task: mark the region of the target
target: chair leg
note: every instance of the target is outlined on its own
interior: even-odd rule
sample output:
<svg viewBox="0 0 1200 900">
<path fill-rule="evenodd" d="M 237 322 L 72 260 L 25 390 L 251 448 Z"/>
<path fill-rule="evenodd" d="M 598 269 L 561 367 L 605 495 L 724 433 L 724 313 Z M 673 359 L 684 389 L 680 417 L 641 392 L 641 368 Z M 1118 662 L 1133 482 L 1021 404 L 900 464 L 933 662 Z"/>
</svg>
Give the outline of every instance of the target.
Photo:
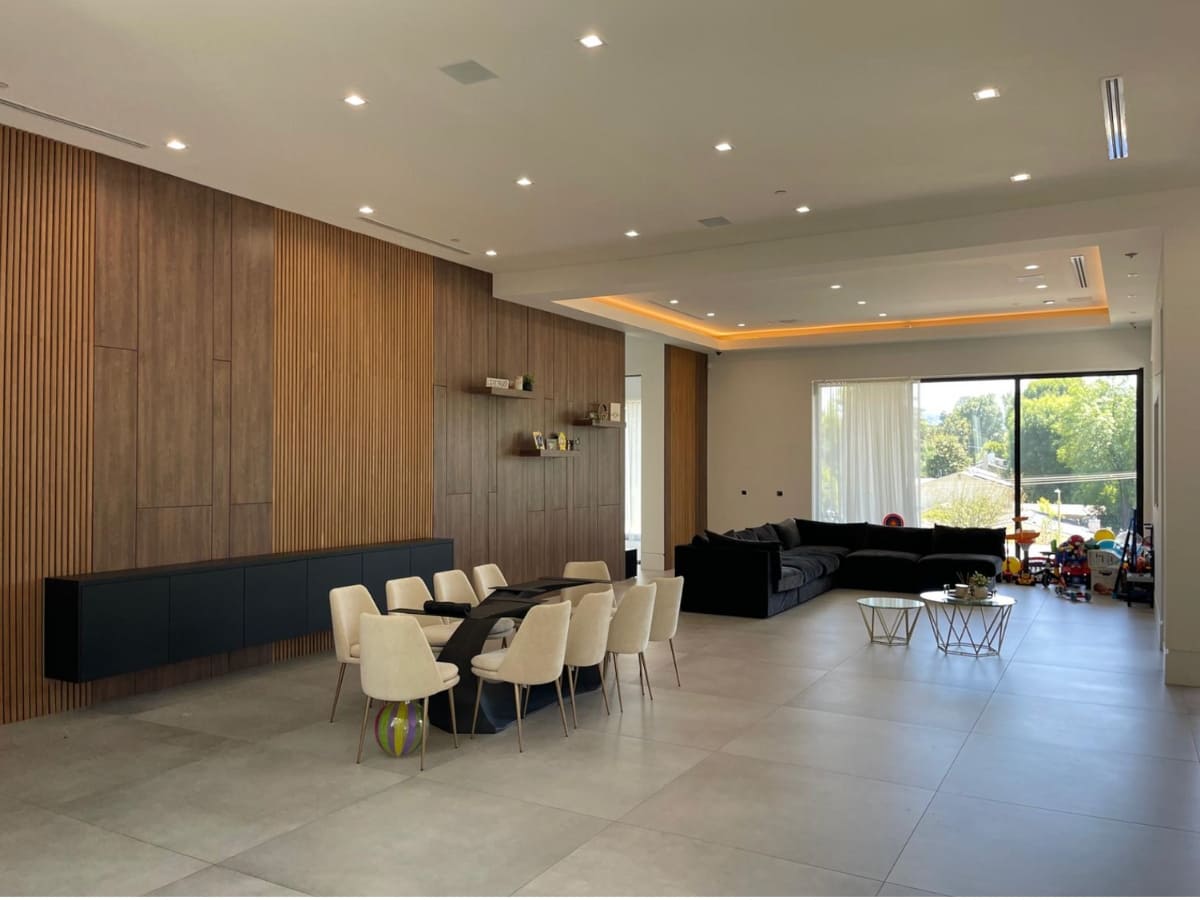
<svg viewBox="0 0 1200 900">
<path fill-rule="evenodd" d="M 459 750 L 457 727 L 454 693 L 454 689 L 452 685 L 449 689 L 449 700 L 454 748 Z"/>
<path fill-rule="evenodd" d="M 501 636 L 501 649 L 507 649 L 508 645 L 508 641 L 507 636 Z"/>
<path fill-rule="evenodd" d="M 619 677 L 619 672 L 617 654 L 611 654 L 612 658 L 614 672 L 618 698 L 619 706 L 619 711 L 623 713 L 623 702 Z"/>
<path fill-rule="evenodd" d="M 638 666 L 639 686 L 642 697 L 646 695 L 645 684 L 643 677 L 643 672 L 641 655 L 639 652 Z"/>
<path fill-rule="evenodd" d="M 360 730 L 360 737 L 358 745 L 358 750 L 356 760 L 356 764 L 361 763 L 365 734 L 366 729 L 372 702 L 371 698 L 368 696 L 365 703 L 363 717 Z"/>
<path fill-rule="evenodd" d="M 555 685 L 559 708 L 560 708 L 560 717 L 564 732 L 564 737 L 568 737 L 569 735 L 566 719 L 562 693 L 561 688 L 561 674 L 555 681 Z"/>
<path fill-rule="evenodd" d="M 523 737 L 522 726 L 521 703 L 521 690 L 520 686 L 514 683 L 514 694 L 516 709 L 519 752 L 523 752 Z"/>
<path fill-rule="evenodd" d="M 347 665 L 346 663 L 341 663 L 339 669 L 335 693 L 331 710 L 330 723 L 334 722 L 335 713 L 343 682 L 343 680 Z"/>
<path fill-rule="evenodd" d="M 639 655 L 640 670 L 644 673 L 646 690 L 648 691 L 650 700 L 653 701 L 653 695 L 648 670 L 644 656 L 644 652 L 640 652 Z"/>
<path fill-rule="evenodd" d="M 428 731 L 429 719 L 428 714 L 429 698 L 425 697 L 423 703 L 423 724 L 421 736 L 420 759 L 419 770 L 423 772 L 426 750 L 426 742 Z"/>
<path fill-rule="evenodd" d="M 569 666 L 567 670 L 571 704 L 572 710 L 572 716 L 573 726 L 578 729 L 578 724 L 575 695 L 575 669 Z"/>
<path fill-rule="evenodd" d="M 474 706 L 474 711 L 472 719 L 471 732 L 471 739 L 475 738 L 476 726 L 480 704 L 481 695 L 483 686 L 483 678 L 477 678 L 477 691 Z"/>
<path fill-rule="evenodd" d="M 528 707 L 531 691 L 531 685 L 526 685 L 524 688 L 524 700 L 522 716 L 527 718 L 528 711 Z"/>
<path fill-rule="evenodd" d="M 603 672 L 600 682 L 600 687 L 607 715 L 611 715 L 611 714 L 605 681 L 603 677 Z"/>
<path fill-rule="evenodd" d="M 681 687 L 681 683 L 673 642 L 673 638 L 670 638 L 668 642 L 677 679 L 677 686 Z"/>
</svg>

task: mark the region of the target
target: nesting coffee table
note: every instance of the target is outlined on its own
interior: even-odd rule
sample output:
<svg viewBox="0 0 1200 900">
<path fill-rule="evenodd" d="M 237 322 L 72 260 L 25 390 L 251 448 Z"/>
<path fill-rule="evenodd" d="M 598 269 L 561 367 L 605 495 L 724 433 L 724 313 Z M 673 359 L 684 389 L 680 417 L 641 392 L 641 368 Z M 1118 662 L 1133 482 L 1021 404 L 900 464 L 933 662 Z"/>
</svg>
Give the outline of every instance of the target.
<svg viewBox="0 0 1200 900">
<path fill-rule="evenodd" d="M 978 657 L 999 656 L 1015 599 L 1011 597 L 997 594 L 983 599 L 952 597 L 942 590 L 922 592 L 921 596 L 939 649 L 948 654 Z"/>
<path fill-rule="evenodd" d="M 871 642 L 892 646 L 908 644 L 920 615 L 920 610 L 925 606 L 922 601 L 909 598 L 893 597 L 864 597 L 857 600 L 858 606 L 869 635 Z M 868 608 L 870 612 L 869 618 L 867 612 Z"/>
</svg>

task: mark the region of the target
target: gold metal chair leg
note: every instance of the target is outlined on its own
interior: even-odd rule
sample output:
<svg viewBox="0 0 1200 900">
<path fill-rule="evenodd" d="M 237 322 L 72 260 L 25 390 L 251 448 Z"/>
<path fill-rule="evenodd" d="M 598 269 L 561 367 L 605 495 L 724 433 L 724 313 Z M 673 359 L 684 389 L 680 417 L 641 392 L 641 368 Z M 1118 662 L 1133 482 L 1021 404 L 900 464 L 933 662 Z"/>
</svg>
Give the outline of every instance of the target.
<svg viewBox="0 0 1200 900">
<path fill-rule="evenodd" d="M 645 686 L 651 701 L 653 701 L 653 694 L 649 676 L 648 668 L 645 660 L 644 653 L 639 653 L 640 671 L 644 673 L 645 679 Z"/>
<path fill-rule="evenodd" d="M 450 713 L 451 715 L 453 740 L 455 749 L 459 749 L 454 693 L 454 689 L 452 685 L 448 690 L 449 694 Z"/>
<path fill-rule="evenodd" d="M 572 710 L 572 716 L 573 726 L 578 729 L 578 724 L 575 695 L 575 670 L 569 666 L 567 670 L 568 676 L 568 681 L 570 692 L 570 698 Z"/>
<path fill-rule="evenodd" d="M 429 727 L 429 718 L 428 714 L 429 698 L 425 697 L 423 703 L 423 723 L 421 738 L 420 759 L 419 768 L 420 772 L 424 770 L 424 766 L 426 751 L 426 743 Z"/>
<path fill-rule="evenodd" d="M 561 688 L 561 676 L 554 681 L 555 685 L 559 708 L 560 708 L 560 717 L 564 732 L 564 737 L 568 737 L 569 735 L 565 713 L 565 710 Z"/>
<path fill-rule="evenodd" d="M 641 695 L 645 696 L 646 692 L 645 689 L 645 685 L 643 677 L 643 673 L 641 653 L 638 653 L 638 664 L 639 686 Z"/>
<path fill-rule="evenodd" d="M 507 636 L 501 636 L 501 645 L 502 649 L 507 649 L 508 643 Z"/>
<path fill-rule="evenodd" d="M 602 676 L 600 682 L 600 687 L 607 716 L 612 714 L 611 713 L 605 680 L 601 672 Z"/>
<path fill-rule="evenodd" d="M 614 672 L 618 698 L 619 706 L 619 711 L 623 713 L 623 702 L 619 676 L 619 671 L 617 655 L 614 653 L 611 654 L 612 658 Z"/>
<path fill-rule="evenodd" d="M 520 686 L 514 683 L 514 694 L 516 709 L 519 752 L 523 752 L 523 737 L 522 726 L 521 703 L 521 690 Z"/>
<path fill-rule="evenodd" d="M 347 667 L 347 663 L 341 663 L 339 669 L 336 687 L 330 717 L 330 723 L 334 722 L 334 719 L 345 672 Z"/>
<path fill-rule="evenodd" d="M 531 691 L 531 685 L 526 685 L 524 689 L 524 702 L 522 715 L 527 718 L 528 711 L 528 707 Z"/>
<path fill-rule="evenodd" d="M 365 703 L 363 717 L 360 730 L 360 735 L 356 760 L 356 764 L 361 763 L 365 734 L 371 706 L 371 698 L 368 696 Z"/>
<path fill-rule="evenodd" d="M 474 706 L 474 711 L 472 719 L 471 732 L 471 739 L 475 738 L 477 720 L 480 704 L 481 695 L 483 687 L 483 678 L 477 678 L 477 691 Z"/>
<path fill-rule="evenodd" d="M 677 680 L 677 686 L 681 687 L 681 683 L 673 642 L 673 637 L 667 641 L 668 642 L 671 654 Z"/>
</svg>

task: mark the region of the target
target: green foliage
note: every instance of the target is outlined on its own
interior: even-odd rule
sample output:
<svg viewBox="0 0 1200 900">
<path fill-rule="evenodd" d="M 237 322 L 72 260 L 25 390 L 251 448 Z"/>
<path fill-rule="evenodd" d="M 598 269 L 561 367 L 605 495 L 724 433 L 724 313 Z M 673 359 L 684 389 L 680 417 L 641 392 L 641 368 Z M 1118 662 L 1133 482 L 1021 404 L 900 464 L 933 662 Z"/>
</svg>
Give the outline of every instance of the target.
<svg viewBox="0 0 1200 900">
<path fill-rule="evenodd" d="M 933 429 L 923 437 L 921 448 L 922 477 L 940 478 L 963 470 L 971 466 L 971 458 L 958 437 L 940 429 Z"/>
<path fill-rule="evenodd" d="M 1013 502 L 1012 492 L 1000 485 L 983 482 L 964 481 L 955 486 L 950 496 L 923 512 L 922 518 L 924 522 L 960 527 L 995 527 L 1003 524 L 1012 516 Z"/>
</svg>

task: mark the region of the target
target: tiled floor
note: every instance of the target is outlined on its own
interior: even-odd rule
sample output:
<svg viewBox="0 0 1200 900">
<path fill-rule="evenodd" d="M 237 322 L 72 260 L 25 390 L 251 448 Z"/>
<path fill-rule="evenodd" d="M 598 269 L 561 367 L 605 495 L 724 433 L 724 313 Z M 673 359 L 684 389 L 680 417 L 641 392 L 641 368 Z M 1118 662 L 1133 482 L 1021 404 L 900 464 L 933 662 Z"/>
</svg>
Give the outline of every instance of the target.
<svg viewBox="0 0 1200 900">
<path fill-rule="evenodd" d="M 598 693 L 580 698 L 580 729 L 564 740 L 554 708 L 533 714 L 520 756 L 512 733 L 477 738 L 454 751 L 448 734 L 432 732 L 427 772 L 418 775 L 415 759 L 388 759 L 370 744 L 364 766 L 353 765 L 360 709 L 356 673 L 351 675 L 336 724 L 326 721 L 336 668 L 331 658 L 306 659 L 79 712 L 0 728 L 0 894 L 806 894 L 1195 894 L 1200 885 L 1200 692 L 1162 685 L 1153 613 L 1104 600 L 1076 606 L 1036 587 L 1021 590 L 1002 659 L 976 660 L 940 655 L 923 620 L 909 649 L 869 645 L 851 591 L 834 592 L 768 621 L 684 615 L 677 643 L 683 689 L 677 688 L 665 646 L 648 654 L 656 700 L 641 699 L 634 664 L 622 666 L 626 713 L 605 716 Z"/>
</svg>

